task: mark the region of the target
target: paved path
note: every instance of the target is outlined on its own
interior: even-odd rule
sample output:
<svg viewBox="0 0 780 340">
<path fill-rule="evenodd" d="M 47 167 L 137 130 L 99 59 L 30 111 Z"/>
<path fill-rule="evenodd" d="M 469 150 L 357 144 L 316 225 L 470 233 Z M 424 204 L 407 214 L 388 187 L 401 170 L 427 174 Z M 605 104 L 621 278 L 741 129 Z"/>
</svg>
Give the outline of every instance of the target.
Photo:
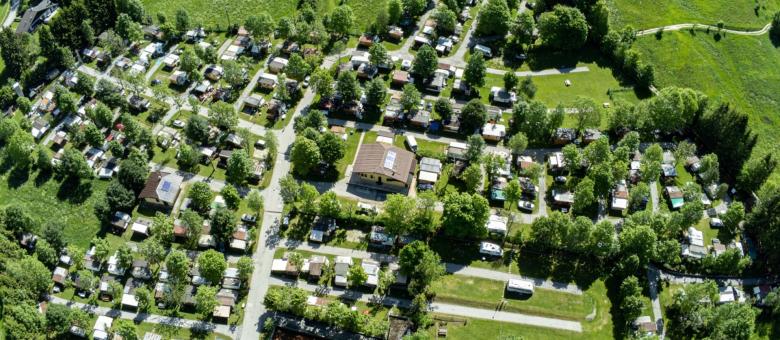
<svg viewBox="0 0 780 340">
<path fill-rule="evenodd" d="M 234 105 L 235 110 L 238 111 L 241 109 L 242 105 L 247 97 L 251 95 L 260 77 L 265 71 L 265 67 L 261 67 L 253 76 L 250 81 L 242 92 L 240 96 L 236 101 Z"/>
<path fill-rule="evenodd" d="M 694 27 L 699 30 L 713 30 L 716 32 L 720 31 L 720 32 L 738 35 L 753 36 L 758 36 L 767 33 L 771 28 L 771 23 L 766 25 L 762 29 L 750 31 L 746 30 L 720 29 L 716 26 L 702 24 L 685 23 L 681 24 L 678 24 L 660 27 L 637 31 L 636 36 L 642 36 L 654 34 L 660 31 L 674 31 L 693 28 Z"/>
<path fill-rule="evenodd" d="M 662 340 L 664 339 L 665 331 L 663 321 L 663 315 L 658 293 L 659 275 L 658 270 L 652 266 L 648 266 L 647 272 L 647 276 L 649 285 L 649 293 L 652 305 L 653 315 L 658 330 L 660 330 L 659 335 L 659 339 Z"/>
<path fill-rule="evenodd" d="M 657 183 L 655 181 L 650 183 L 649 184 L 650 189 L 651 201 L 653 206 L 652 211 L 653 213 L 657 213 L 660 209 L 659 204 L 659 195 Z"/>
<path fill-rule="evenodd" d="M 235 336 L 238 331 L 237 327 L 221 324 L 217 324 L 201 321 L 172 317 L 143 313 L 133 313 L 104 307 L 88 305 L 60 298 L 55 296 L 51 296 L 49 301 L 52 303 L 65 305 L 71 308 L 76 308 L 99 315 L 132 320 L 138 322 L 144 322 L 191 329 L 202 330 Z"/>
<path fill-rule="evenodd" d="M 414 37 L 421 32 L 424 27 L 425 23 L 429 17 L 435 10 L 435 9 L 428 11 L 420 17 L 416 24 L 417 30 L 410 35 L 399 50 L 391 52 L 391 55 L 398 57 L 402 59 L 409 59 L 413 61 L 414 57 L 409 51 L 414 44 Z"/>
<path fill-rule="evenodd" d="M 581 295 L 582 291 L 577 285 L 573 284 L 557 282 L 549 280 L 527 277 L 504 272 L 445 262 L 444 264 L 447 272 L 457 275 L 469 276 L 501 281 L 520 278 L 532 280 L 537 287 L 562 292 Z M 337 256 L 347 256 L 364 259 L 371 259 L 383 262 L 397 262 L 396 256 L 391 255 L 351 249 L 330 246 L 317 244 L 303 243 L 297 241 L 287 240 L 280 240 L 280 244 L 289 248 L 314 252 Z"/>
<path fill-rule="evenodd" d="M 780 283 L 780 277 L 773 277 L 769 276 L 765 277 L 747 277 L 743 278 L 733 277 L 703 276 L 698 276 L 679 274 L 668 272 L 658 268 L 658 275 L 660 279 L 673 283 L 684 284 L 689 284 L 702 283 L 706 281 L 714 281 L 719 285 L 750 286 L 769 284 L 770 285 Z"/>
<path fill-rule="evenodd" d="M 480 12 L 477 12 L 477 17 L 473 18 L 470 26 L 457 50 L 450 56 L 440 59 L 441 62 L 448 63 L 457 67 L 463 67 L 467 64 L 464 58 L 466 53 L 471 47 L 477 43 L 473 38 L 473 34 L 476 28 L 477 24 L 477 18 Z M 521 8 L 525 8 L 523 4 L 521 4 Z M 479 1 L 480 4 L 483 1 Z"/>
<path fill-rule="evenodd" d="M 218 58 L 220 58 L 226 49 L 231 45 L 233 40 L 232 38 L 229 38 L 218 48 L 217 53 Z"/>
<path fill-rule="evenodd" d="M 21 1 L 22 0 L 10 0 L 8 1 L 12 1 L 9 11 L 2 24 L 2 27 L 6 28 L 11 26 L 16 18 L 17 10 Z"/>
<path fill-rule="evenodd" d="M 429 304 L 429 309 L 434 312 L 464 317 L 492 320 L 511 323 L 558 329 L 575 332 L 582 332 L 582 327 L 579 322 L 507 312 L 475 308 L 435 302 Z M 380 302 L 386 306 L 397 306 L 403 308 L 408 308 L 411 304 L 410 300 L 386 297 L 382 299 L 374 295 L 351 291 L 338 288 L 326 288 L 303 281 L 296 281 L 274 277 L 270 280 L 273 285 L 292 285 L 310 292 L 314 292 L 354 300 L 359 300 L 365 302 Z"/>
<path fill-rule="evenodd" d="M 535 71 L 521 71 L 515 72 L 515 75 L 522 78 L 529 76 L 543 76 L 556 75 L 576 73 L 582 73 L 590 71 L 588 67 L 584 66 L 579 66 L 581 67 L 565 68 L 547 69 Z M 503 75 L 509 71 L 487 68 L 486 72 L 490 74 Z"/>
</svg>

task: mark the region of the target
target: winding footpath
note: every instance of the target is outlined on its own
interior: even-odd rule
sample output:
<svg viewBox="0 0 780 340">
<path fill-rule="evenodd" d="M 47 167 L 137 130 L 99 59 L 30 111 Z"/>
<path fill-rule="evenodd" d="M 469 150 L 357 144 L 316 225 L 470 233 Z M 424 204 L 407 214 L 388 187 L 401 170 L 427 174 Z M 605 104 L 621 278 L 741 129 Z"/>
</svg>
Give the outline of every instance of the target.
<svg viewBox="0 0 780 340">
<path fill-rule="evenodd" d="M 724 28 L 720 29 L 716 26 L 703 24 L 686 23 L 678 24 L 660 27 L 637 31 L 636 36 L 642 36 L 654 34 L 660 31 L 675 31 L 693 28 L 700 30 L 713 30 L 717 32 L 748 36 L 758 36 L 767 33 L 771 28 L 771 23 L 766 25 L 762 29 L 753 31 L 726 29 Z"/>
</svg>

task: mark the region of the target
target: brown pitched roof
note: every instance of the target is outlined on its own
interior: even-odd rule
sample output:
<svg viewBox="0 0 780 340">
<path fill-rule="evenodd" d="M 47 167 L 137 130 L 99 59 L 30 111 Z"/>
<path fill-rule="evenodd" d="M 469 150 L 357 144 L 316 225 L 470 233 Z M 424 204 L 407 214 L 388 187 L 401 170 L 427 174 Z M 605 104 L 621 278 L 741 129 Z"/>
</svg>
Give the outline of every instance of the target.
<svg viewBox="0 0 780 340">
<path fill-rule="evenodd" d="M 158 198 L 157 191 L 156 193 L 157 188 L 163 177 L 169 174 L 168 173 L 157 171 L 150 173 L 150 174 L 146 182 L 144 187 L 139 195 L 139 199 L 150 198 Z"/>
<path fill-rule="evenodd" d="M 400 182 L 407 183 L 415 170 L 416 162 L 415 155 L 408 151 L 390 145 L 386 145 L 382 143 L 373 143 L 369 144 L 363 144 L 359 150 L 353 171 L 357 173 L 374 173 L 384 175 Z"/>
</svg>

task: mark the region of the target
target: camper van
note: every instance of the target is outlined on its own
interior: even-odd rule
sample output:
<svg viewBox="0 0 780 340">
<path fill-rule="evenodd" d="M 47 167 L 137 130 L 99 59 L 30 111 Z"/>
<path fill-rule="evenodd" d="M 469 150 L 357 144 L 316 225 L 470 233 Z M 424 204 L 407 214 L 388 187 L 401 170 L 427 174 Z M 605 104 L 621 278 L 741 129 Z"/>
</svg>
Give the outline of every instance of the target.
<svg viewBox="0 0 780 340">
<path fill-rule="evenodd" d="M 409 135 L 407 136 L 406 137 L 406 143 L 408 147 L 411 151 L 416 153 L 418 148 L 418 145 L 414 136 Z"/>
<path fill-rule="evenodd" d="M 492 58 L 492 50 L 488 47 L 480 44 L 476 44 L 473 48 L 474 53 L 475 52 L 478 51 L 482 53 L 483 54 L 485 58 Z"/>
<path fill-rule="evenodd" d="M 509 292 L 523 294 L 532 295 L 534 291 L 534 284 L 531 280 L 517 279 L 508 279 L 506 290 Z"/>
</svg>

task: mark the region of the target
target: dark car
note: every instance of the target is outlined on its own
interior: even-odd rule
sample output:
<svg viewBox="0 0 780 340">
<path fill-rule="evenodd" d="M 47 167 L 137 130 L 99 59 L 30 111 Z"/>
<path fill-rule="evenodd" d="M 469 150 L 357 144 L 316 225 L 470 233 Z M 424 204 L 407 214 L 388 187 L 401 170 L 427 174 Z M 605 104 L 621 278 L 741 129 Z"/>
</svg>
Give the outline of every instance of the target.
<svg viewBox="0 0 780 340">
<path fill-rule="evenodd" d="M 161 84 L 161 80 L 157 79 L 153 79 L 151 82 L 151 85 L 154 86 Z"/>
<path fill-rule="evenodd" d="M 556 183 L 563 184 L 565 184 L 567 182 L 567 178 L 564 176 L 556 176 L 554 179 Z"/>
<path fill-rule="evenodd" d="M 243 214 L 241 217 L 241 221 L 250 224 L 255 224 L 257 220 L 257 218 L 255 215 L 247 214 Z"/>
</svg>

